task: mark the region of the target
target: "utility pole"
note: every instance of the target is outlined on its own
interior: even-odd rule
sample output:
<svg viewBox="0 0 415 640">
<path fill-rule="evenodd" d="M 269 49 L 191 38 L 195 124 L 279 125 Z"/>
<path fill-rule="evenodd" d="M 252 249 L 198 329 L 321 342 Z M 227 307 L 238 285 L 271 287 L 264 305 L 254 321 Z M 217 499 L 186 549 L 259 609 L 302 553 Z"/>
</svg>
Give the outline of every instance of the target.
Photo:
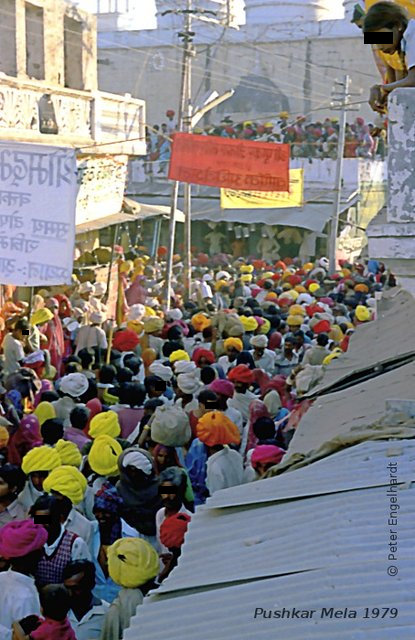
<svg viewBox="0 0 415 640">
<path fill-rule="evenodd" d="M 191 100 L 192 82 L 192 58 L 194 54 L 192 43 L 194 34 L 191 30 L 192 26 L 192 17 L 191 10 L 192 0 L 187 0 L 187 11 L 185 19 L 185 27 L 184 32 L 179 35 L 183 38 L 184 44 L 185 65 L 186 65 L 184 95 L 185 114 L 183 120 L 183 130 L 187 133 L 191 133 L 192 127 L 192 116 L 193 109 Z M 184 213 L 185 217 L 184 242 L 185 248 L 184 271 L 184 278 L 185 290 L 187 299 L 191 298 L 191 197 L 191 183 L 184 183 Z"/>
<path fill-rule="evenodd" d="M 346 121 L 348 111 L 347 106 L 350 99 L 349 89 L 350 85 L 350 77 L 345 75 L 343 81 L 335 83 L 341 86 L 341 95 L 334 100 L 340 101 L 341 116 L 340 116 L 338 141 L 336 175 L 335 179 L 334 192 L 333 212 L 331 220 L 330 231 L 329 249 L 328 253 L 330 274 L 336 272 L 336 253 L 340 208 L 341 201 L 342 185 L 343 166 L 345 143 Z"/>
</svg>

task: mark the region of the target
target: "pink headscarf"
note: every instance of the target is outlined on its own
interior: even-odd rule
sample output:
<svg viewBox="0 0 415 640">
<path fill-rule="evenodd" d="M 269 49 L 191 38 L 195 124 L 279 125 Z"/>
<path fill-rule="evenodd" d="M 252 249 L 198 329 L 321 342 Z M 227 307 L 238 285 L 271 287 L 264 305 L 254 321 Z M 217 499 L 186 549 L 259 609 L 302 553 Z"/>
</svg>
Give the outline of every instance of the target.
<svg viewBox="0 0 415 640">
<path fill-rule="evenodd" d="M 44 527 L 34 523 L 31 519 L 21 520 L 16 520 L 8 523 L 0 529 L 0 556 L 7 559 L 12 558 L 16 558 L 25 556 L 34 551 L 41 549 L 48 539 L 48 533 Z"/>
<path fill-rule="evenodd" d="M 232 398 L 234 394 L 234 387 L 233 383 L 228 380 L 220 379 L 218 378 L 209 385 L 209 389 L 215 393 L 225 396 L 229 398 Z"/>
<path fill-rule="evenodd" d="M 41 446 L 43 442 L 41 435 L 39 422 L 37 416 L 33 414 L 29 414 L 24 416 L 20 423 L 19 428 L 11 436 L 7 447 L 8 451 L 8 462 L 20 466 L 23 458 L 33 447 Z"/>
<path fill-rule="evenodd" d="M 259 463 L 267 464 L 271 463 L 274 464 L 278 464 L 281 460 L 285 453 L 285 450 L 277 446 L 273 445 L 257 445 L 254 450 L 251 457 L 251 464 L 254 470 Z"/>
</svg>

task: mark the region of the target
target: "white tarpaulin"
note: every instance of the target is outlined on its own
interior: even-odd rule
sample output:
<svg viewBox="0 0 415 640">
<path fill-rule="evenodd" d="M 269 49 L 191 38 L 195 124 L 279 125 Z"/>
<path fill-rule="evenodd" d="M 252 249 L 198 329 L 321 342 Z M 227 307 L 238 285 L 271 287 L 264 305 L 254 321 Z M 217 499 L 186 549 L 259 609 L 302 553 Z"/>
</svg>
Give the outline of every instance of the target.
<svg viewBox="0 0 415 640">
<path fill-rule="evenodd" d="M 77 188 L 77 175 L 75 151 L 70 149 L 22 143 L 0 142 L 0 283 L 25 286 L 48 285 L 70 283 L 73 264 L 73 253 L 75 233 L 75 215 Z"/>
</svg>

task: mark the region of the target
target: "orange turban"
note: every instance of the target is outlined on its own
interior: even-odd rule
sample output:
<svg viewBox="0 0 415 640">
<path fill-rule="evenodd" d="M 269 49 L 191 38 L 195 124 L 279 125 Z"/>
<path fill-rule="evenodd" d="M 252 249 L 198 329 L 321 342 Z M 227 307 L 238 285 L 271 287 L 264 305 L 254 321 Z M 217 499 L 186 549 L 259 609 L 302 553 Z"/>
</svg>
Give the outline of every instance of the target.
<svg viewBox="0 0 415 640">
<path fill-rule="evenodd" d="M 219 411 L 210 411 L 203 416 L 197 423 L 197 436 L 199 440 L 208 446 L 223 445 L 234 443 L 235 444 L 239 444 L 241 439 L 240 433 L 236 425 L 223 413 Z"/>
</svg>

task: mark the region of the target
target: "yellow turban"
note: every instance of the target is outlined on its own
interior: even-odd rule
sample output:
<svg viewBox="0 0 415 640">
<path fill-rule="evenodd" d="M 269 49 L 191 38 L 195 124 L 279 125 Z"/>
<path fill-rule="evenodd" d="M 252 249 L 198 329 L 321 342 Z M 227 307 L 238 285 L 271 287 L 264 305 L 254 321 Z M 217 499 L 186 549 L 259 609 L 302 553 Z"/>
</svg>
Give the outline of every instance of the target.
<svg viewBox="0 0 415 640">
<path fill-rule="evenodd" d="M 134 266 L 133 262 L 129 260 L 125 260 L 127 261 L 122 262 L 120 266 L 120 273 L 127 273 L 127 274 L 133 270 Z"/>
<path fill-rule="evenodd" d="M 271 279 L 274 274 L 272 273 L 274 272 L 266 271 L 268 272 L 263 273 L 261 277 L 261 279 L 263 279 L 268 280 L 266 279 Z"/>
<path fill-rule="evenodd" d="M 302 325 L 304 320 L 302 315 L 289 315 L 287 319 L 287 325 L 290 326 L 300 326 Z"/>
<path fill-rule="evenodd" d="M 250 274 L 243 274 L 240 279 L 241 279 L 241 282 L 246 283 L 251 283 L 253 278 L 254 277 Z"/>
<path fill-rule="evenodd" d="M 263 323 L 260 327 L 259 330 L 259 334 L 267 335 L 271 328 L 271 324 L 269 320 L 264 318 L 263 319 Z"/>
<path fill-rule="evenodd" d="M 49 309 L 45 308 L 41 308 L 34 312 L 30 319 L 30 324 L 33 326 L 40 325 L 44 324 L 53 318 L 53 314 L 52 313 Z"/>
<path fill-rule="evenodd" d="M 82 460 L 82 456 L 80 451 L 76 444 L 70 441 L 60 439 L 56 444 L 55 448 L 59 455 L 61 459 L 61 463 L 64 465 L 68 465 L 73 466 L 79 468 L 81 464 Z"/>
<path fill-rule="evenodd" d="M 137 321 L 128 321 L 127 324 L 127 329 L 131 330 L 138 334 L 139 335 L 143 332 L 144 326 L 143 322 Z"/>
<path fill-rule="evenodd" d="M 228 282 L 226 280 L 222 279 L 221 279 L 217 281 L 216 280 L 215 286 L 215 290 L 218 291 L 222 288 L 226 286 L 228 286 Z"/>
<path fill-rule="evenodd" d="M 54 469 L 45 480 L 43 486 L 44 491 L 48 493 L 55 491 L 67 497 L 74 504 L 78 504 L 83 500 L 87 486 L 87 481 L 84 475 L 79 470 L 72 466 L 68 465 L 63 465 Z"/>
<path fill-rule="evenodd" d="M 46 445 L 41 445 L 43 446 L 36 447 L 31 450 L 23 457 L 22 464 L 22 470 L 27 475 L 34 472 L 41 471 L 51 471 L 61 465 L 61 460 L 57 450 Z"/>
<path fill-rule="evenodd" d="M 314 293 L 320 289 L 320 286 L 316 283 L 312 283 L 309 285 L 309 289 L 310 293 Z"/>
<path fill-rule="evenodd" d="M 10 436 L 8 431 L 6 427 L 2 426 L 0 426 L 0 448 L 2 448 L 6 447 L 9 441 Z"/>
<path fill-rule="evenodd" d="M 224 347 L 226 351 L 229 348 L 234 348 L 238 351 L 241 352 L 243 349 L 243 345 L 242 341 L 238 338 L 234 337 L 230 337 L 224 340 Z"/>
<path fill-rule="evenodd" d="M 371 315 L 370 311 L 366 306 L 362 305 L 357 305 L 357 306 L 355 310 L 355 315 L 358 321 L 361 322 L 366 322 L 370 320 L 371 319 Z"/>
<path fill-rule="evenodd" d="M 333 325 L 329 333 L 329 338 L 335 342 L 337 344 L 341 342 L 344 336 L 343 332 L 342 331 L 338 325 Z"/>
<path fill-rule="evenodd" d="M 343 353 L 343 351 L 339 348 L 335 348 L 329 355 L 325 357 L 322 363 L 324 365 L 328 365 L 334 359 L 336 359 L 340 357 Z"/>
<path fill-rule="evenodd" d="M 293 315 L 300 315 L 305 316 L 306 313 L 305 308 L 298 304 L 295 304 L 290 307 L 290 314 Z"/>
<path fill-rule="evenodd" d="M 94 472 L 102 476 L 109 476 L 118 475 L 118 458 L 122 452 L 122 448 L 118 441 L 107 435 L 101 435 L 96 437 L 88 454 L 88 461 L 91 468 Z"/>
<path fill-rule="evenodd" d="M 191 323 L 194 329 L 199 332 L 203 331 L 207 327 L 211 326 L 211 319 L 207 317 L 202 313 L 197 313 L 191 317 Z"/>
<path fill-rule="evenodd" d="M 239 317 L 239 318 L 246 332 L 252 332 L 256 330 L 258 326 L 256 319 L 252 316 L 248 317 L 243 315 Z"/>
<path fill-rule="evenodd" d="M 143 319 L 144 329 L 144 333 L 148 334 L 162 330 L 164 325 L 164 320 L 154 315 L 152 316 L 148 316 L 146 311 L 146 315 Z"/>
<path fill-rule="evenodd" d="M 169 357 L 169 362 L 172 364 L 179 361 L 190 361 L 190 357 L 187 353 L 187 352 L 182 349 L 180 349 L 171 353 Z"/>
<path fill-rule="evenodd" d="M 113 438 L 115 438 L 119 436 L 121 432 L 117 413 L 110 410 L 109 411 L 100 413 L 94 416 L 90 422 L 89 435 L 93 439 L 101 435 L 108 435 Z"/>
<path fill-rule="evenodd" d="M 251 265 L 241 265 L 240 269 L 240 273 L 245 274 L 252 274 L 254 270 L 254 267 Z"/>
<path fill-rule="evenodd" d="M 314 264 L 310 262 L 304 264 L 303 269 L 306 273 L 312 270 L 314 266 Z"/>
<path fill-rule="evenodd" d="M 148 306 L 145 306 L 145 316 L 148 317 L 156 317 L 157 315 L 153 308 Z"/>
<path fill-rule="evenodd" d="M 136 588 L 144 584 L 155 577 L 159 572 L 159 558 L 157 553 L 150 543 L 143 539 L 139 538 L 121 538 L 114 543 L 109 547 L 107 552 L 108 560 L 108 571 L 111 578 L 115 583 L 125 588 Z"/>
<path fill-rule="evenodd" d="M 38 420 L 41 427 L 45 421 L 49 419 L 56 418 L 56 412 L 53 406 L 50 402 L 44 401 L 39 403 L 34 412 Z"/>
<path fill-rule="evenodd" d="M 298 299 L 299 294 L 296 290 L 292 289 L 288 290 L 290 291 L 287 291 L 286 295 L 291 297 L 294 301 Z"/>
</svg>

